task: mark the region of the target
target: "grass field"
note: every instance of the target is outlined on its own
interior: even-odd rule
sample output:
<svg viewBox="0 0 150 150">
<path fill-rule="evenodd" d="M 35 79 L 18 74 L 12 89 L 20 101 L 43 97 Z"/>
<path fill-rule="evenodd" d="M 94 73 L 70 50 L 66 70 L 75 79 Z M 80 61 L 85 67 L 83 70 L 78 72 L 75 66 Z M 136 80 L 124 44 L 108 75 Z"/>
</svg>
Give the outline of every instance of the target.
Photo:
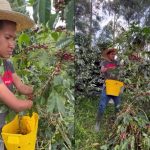
<svg viewBox="0 0 150 150">
<path fill-rule="evenodd" d="M 99 99 L 99 97 L 93 97 L 95 98 L 80 99 L 79 103 L 76 105 L 75 110 L 76 108 L 75 117 L 75 146 L 76 144 L 75 150 L 96 150 L 100 149 L 100 146 L 103 145 L 109 134 L 112 128 L 113 122 L 111 118 L 114 116 L 114 105 L 112 104 L 108 104 L 108 106 L 107 106 L 103 120 L 103 125 L 102 123 L 100 132 L 96 133 L 94 129 L 96 115 L 98 107 Z"/>
</svg>

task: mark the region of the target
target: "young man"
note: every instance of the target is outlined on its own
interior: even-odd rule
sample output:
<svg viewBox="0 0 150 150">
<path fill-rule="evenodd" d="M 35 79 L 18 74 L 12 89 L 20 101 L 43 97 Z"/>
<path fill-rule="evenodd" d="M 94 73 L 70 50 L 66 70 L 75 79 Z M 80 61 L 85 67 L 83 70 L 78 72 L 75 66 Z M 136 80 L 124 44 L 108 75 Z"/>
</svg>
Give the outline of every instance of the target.
<svg viewBox="0 0 150 150">
<path fill-rule="evenodd" d="M 117 50 L 114 48 L 110 48 L 103 51 L 102 55 L 104 59 L 104 61 L 102 61 L 101 66 L 101 73 L 103 73 L 106 81 L 106 79 L 110 79 L 117 80 L 119 78 L 119 74 L 118 74 L 117 70 L 119 66 L 118 62 L 115 59 L 116 54 Z M 110 99 L 113 99 L 115 106 L 115 112 L 118 112 L 119 110 L 120 101 L 120 97 L 118 96 L 114 96 L 106 95 L 106 89 L 104 84 L 102 91 L 100 100 L 99 104 L 98 113 L 97 113 L 95 129 L 98 133 L 100 126 L 100 125 L 104 112 L 105 109 Z"/>
<path fill-rule="evenodd" d="M 0 133 L 2 128 L 5 123 L 5 118 L 8 113 L 9 109 L 11 109 L 15 111 L 15 112 L 19 112 L 24 110 L 29 109 L 32 107 L 33 103 L 31 100 L 22 100 L 17 98 L 13 93 L 13 86 L 15 86 L 18 91 L 25 95 L 31 95 L 33 92 L 33 88 L 30 86 L 23 84 L 23 83 L 16 73 L 11 62 L 8 60 L 11 56 L 15 47 L 16 32 L 19 31 L 33 27 L 34 23 L 31 19 L 24 15 L 20 13 L 11 10 L 10 4 L 5 0 L 0 0 L 0 72 L 0 122 Z"/>
</svg>

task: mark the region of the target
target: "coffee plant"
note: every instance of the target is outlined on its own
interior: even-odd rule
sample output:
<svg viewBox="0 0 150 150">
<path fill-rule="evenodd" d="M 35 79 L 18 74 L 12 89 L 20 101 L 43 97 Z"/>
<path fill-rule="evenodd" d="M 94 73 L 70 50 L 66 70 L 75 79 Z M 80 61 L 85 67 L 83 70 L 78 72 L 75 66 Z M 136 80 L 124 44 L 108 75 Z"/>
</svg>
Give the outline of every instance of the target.
<svg viewBox="0 0 150 150">
<path fill-rule="evenodd" d="M 74 82 L 74 50 L 73 33 L 68 31 L 69 32 L 59 31 L 52 31 L 46 27 L 40 27 L 38 30 L 28 31 L 28 33 L 23 33 L 19 35 L 17 48 L 15 49 L 14 54 L 13 61 L 16 71 L 25 83 L 30 84 L 34 86 L 34 105 L 32 109 L 29 113 L 33 112 L 37 112 L 40 118 L 39 123 L 38 131 L 37 142 L 36 148 L 41 150 L 52 149 L 66 149 L 71 150 L 74 145 Z"/>
<path fill-rule="evenodd" d="M 122 110 L 118 115 L 117 119 L 113 127 L 113 131 L 111 132 L 107 141 L 105 145 L 101 146 L 101 149 L 105 150 L 109 149 L 116 150 L 142 150 L 146 150 L 150 149 L 150 134 L 149 130 L 150 120 L 150 115 L 149 117 L 150 111 L 149 102 L 150 98 L 149 97 L 150 93 L 149 88 L 150 90 L 149 73 L 150 69 L 149 64 L 149 48 L 148 50 L 150 27 L 140 27 L 134 24 L 129 28 L 129 30 L 121 34 L 117 40 L 116 44 L 118 45 L 118 56 L 122 64 L 118 70 L 118 74 L 120 75 L 120 80 L 125 83 L 125 89 L 122 95 L 122 100 L 124 104 Z"/>
<path fill-rule="evenodd" d="M 135 108 L 135 106 L 131 104 L 125 104 L 122 110 L 119 114 L 112 128 L 112 132 L 110 133 L 108 138 L 106 142 L 108 144 L 101 146 L 101 150 L 110 150 L 108 149 L 117 150 L 148 150 L 150 147 L 150 125 L 149 120 L 147 116 L 141 109 Z"/>
</svg>

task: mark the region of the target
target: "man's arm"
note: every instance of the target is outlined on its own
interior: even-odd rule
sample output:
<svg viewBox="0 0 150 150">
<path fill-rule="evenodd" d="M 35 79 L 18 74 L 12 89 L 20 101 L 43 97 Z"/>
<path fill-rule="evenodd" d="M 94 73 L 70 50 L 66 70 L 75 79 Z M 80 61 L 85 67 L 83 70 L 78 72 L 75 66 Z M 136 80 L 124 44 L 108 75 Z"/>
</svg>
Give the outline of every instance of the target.
<svg viewBox="0 0 150 150">
<path fill-rule="evenodd" d="M 0 101 L 1 101 L 5 104 L 10 108 L 17 112 L 24 111 L 22 110 L 30 109 L 32 107 L 33 103 L 32 101 L 28 100 L 23 100 L 17 99 L 13 93 L 8 89 L 4 83 L 0 83 Z"/>
<path fill-rule="evenodd" d="M 116 68 L 115 66 L 111 67 L 106 67 L 102 66 L 100 71 L 103 73 L 105 73 L 107 71 L 112 69 L 112 70 Z"/>
<path fill-rule="evenodd" d="M 105 73 L 108 69 L 106 67 L 102 66 L 100 71 L 103 73 Z"/>
<path fill-rule="evenodd" d="M 33 87 L 26 85 L 22 82 L 19 76 L 15 73 L 12 74 L 13 80 L 13 82 L 18 91 L 22 93 L 22 94 L 29 95 L 33 93 Z"/>
</svg>

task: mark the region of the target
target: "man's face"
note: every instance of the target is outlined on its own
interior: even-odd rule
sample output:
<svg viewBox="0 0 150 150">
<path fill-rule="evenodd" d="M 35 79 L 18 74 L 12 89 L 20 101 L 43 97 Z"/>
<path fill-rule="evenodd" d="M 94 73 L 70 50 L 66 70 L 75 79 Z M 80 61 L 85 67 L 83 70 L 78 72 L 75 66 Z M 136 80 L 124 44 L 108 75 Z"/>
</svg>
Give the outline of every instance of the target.
<svg viewBox="0 0 150 150">
<path fill-rule="evenodd" d="M 112 52 L 107 55 L 109 60 L 113 61 L 115 59 L 116 53 L 114 52 Z"/>
<path fill-rule="evenodd" d="M 16 27 L 14 25 L 10 24 L 5 24 L 3 28 L 1 29 L 0 30 L 0 57 L 2 58 L 6 58 L 4 59 L 10 58 L 10 57 L 12 54 L 15 47 L 16 31 Z"/>
</svg>

